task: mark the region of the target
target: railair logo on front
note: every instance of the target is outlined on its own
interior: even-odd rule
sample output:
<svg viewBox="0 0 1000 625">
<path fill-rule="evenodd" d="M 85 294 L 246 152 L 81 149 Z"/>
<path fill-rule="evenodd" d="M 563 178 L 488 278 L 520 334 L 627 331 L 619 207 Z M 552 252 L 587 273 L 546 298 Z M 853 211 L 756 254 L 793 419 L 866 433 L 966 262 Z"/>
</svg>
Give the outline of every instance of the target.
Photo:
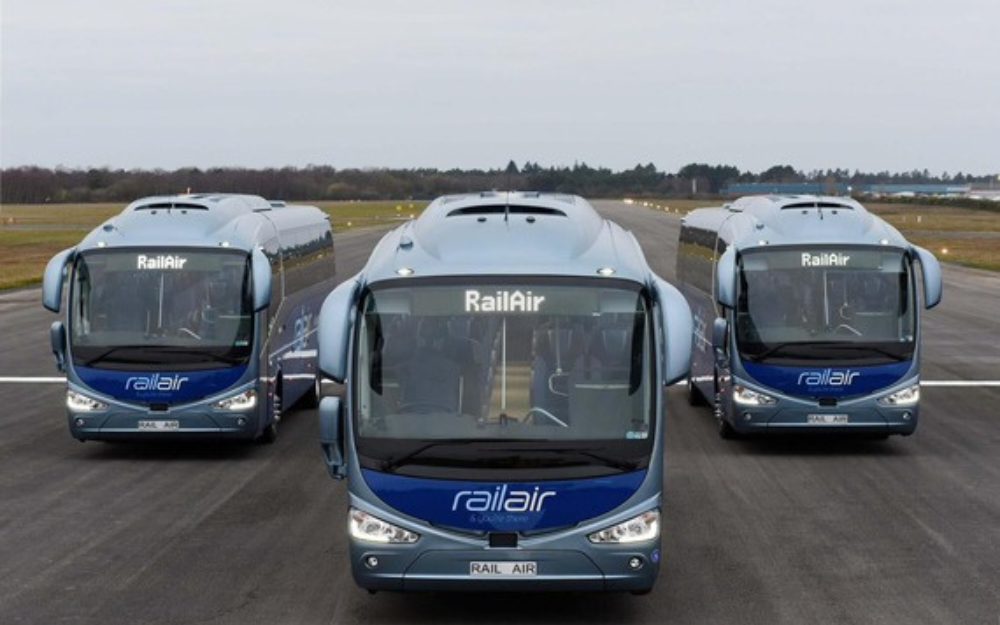
<svg viewBox="0 0 1000 625">
<path fill-rule="evenodd" d="M 532 490 L 508 490 L 508 485 L 498 485 L 492 490 L 464 490 L 457 493 L 453 500 L 452 511 L 462 510 L 479 513 L 484 512 L 509 512 L 513 513 L 534 512 L 541 512 L 546 499 L 556 496 L 556 491 L 552 490 L 541 491 L 537 486 Z"/>
<path fill-rule="evenodd" d="M 178 391 L 181 387 L 190 378 L 177 375 L 170 376 L 156 373 L 146 376 L 133 376 L 126 379 L 125 386 L 125 390 L 142 391 L 158 391 L 163 392 Z"/>
<path fill-rule="evenodd" d="M 841 370 L 825 369 L 816 371 L 809 371 L 801 373 L 798 378 L 798 384 L 812 387 L 823 386 L 827 387 L 846 386 L 851 386 L 854 381 L 860 376 L 860 372 L 848 370 Z"/>
</svg>

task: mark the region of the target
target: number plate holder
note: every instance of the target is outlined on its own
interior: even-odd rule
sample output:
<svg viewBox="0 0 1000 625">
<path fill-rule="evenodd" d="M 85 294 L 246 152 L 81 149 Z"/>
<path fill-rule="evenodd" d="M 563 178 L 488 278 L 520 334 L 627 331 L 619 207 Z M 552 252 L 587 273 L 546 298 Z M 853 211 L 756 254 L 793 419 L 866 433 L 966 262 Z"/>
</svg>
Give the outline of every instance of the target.
<svg viewBox="0 0 1000 625">
<path fill-rule="evenodd" d="M 473 577 L 533 577 L 537 575 L 537 562 L 533 561 L 475 561 L 470 563 L 469 575 Z"/>
<path fill-rule="evenodd" d="M 175 431 L 179 429 L 180 425 L 178 420 L 138 420 L 138 430 L 143 431 L 162 432 Z"/>
<path fill-rule="evenodd" d="M 845 425 L 849 423 L 849 414 L 807 414 L 807 423 L 811 425 Z"/>
</svg>

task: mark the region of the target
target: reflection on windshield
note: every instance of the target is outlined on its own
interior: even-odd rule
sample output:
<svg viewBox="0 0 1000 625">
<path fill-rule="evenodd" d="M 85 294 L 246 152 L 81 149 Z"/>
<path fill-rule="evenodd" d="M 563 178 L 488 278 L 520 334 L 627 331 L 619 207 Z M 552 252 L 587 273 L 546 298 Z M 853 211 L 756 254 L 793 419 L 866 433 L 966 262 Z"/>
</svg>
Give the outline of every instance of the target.
<svg viewBox="0 0 1000 625">
<path fill-rule="evenodd" d="M 208 252 L 184 251 L 151 254 L 143 252 L 107 251 L 84 254 L 76 263 L 70 307 L 74 359 L 77 365 L 140 368 L 161 364 L 182 369 L 238 364 L 245 361 L 251 350 L 252 318 L 247 254 L 240 252 Z"/>
<path fill-rule="evenodd" d="M 827 359 L 865 361 L 873 364 L 910 358 L 914 349 L 913 291 L 910 287 L 909 267 L 900 252 L 851 250 L 843 253 L 810 254 L 799 251 L 783 250 L 747 253 L 741 266 L 736 328 L 738 345 L 743 356 L 755 361 L 776 360 L 785 361 Z"/>
<path fill-rule="evenodd" d="M 384 439 L 497 441 L 644 440 L 650 436 L 650 374 L 647 322 L 643 300 L 636 291 L 543 285 L 532 285 L 530 291 L 516 287 L 490 287 L 488 297 L 466 287 L 430 287 L 376 291 L 369 295 L 361 324 L 358 356 L 360 436 Z M 591 460 L 602 457 L 599 451 L 590 450 Z"/>
</svg>

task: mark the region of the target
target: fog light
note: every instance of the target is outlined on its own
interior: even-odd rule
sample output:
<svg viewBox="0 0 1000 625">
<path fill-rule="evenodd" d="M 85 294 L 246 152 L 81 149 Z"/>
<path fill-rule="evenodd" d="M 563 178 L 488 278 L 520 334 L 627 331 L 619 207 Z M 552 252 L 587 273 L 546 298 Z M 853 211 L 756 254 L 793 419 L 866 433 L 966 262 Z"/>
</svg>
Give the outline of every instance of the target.
<svg viewBox="0 0 1000 625">
<path fill-rule="evenodd" d="M 911 418 L 911 413 L 907 412 L 906 411 L 903 415 L 903 420 L 905 421 L 909 421 Z"/>
<path fill-rule="evenodd" d="M 240 417 L 235 420 L 237 421 L 236 422 L 237 426 L 241 428 L 246 426 L 247 422 L 247 421 L 244 417 Z"/>
<path fill-rule="evenodd" d="M 365 558 L 365 564 L 368 568 L 373 569 L 378 567 L 379 561 L 377 557 L 373 555 L 370 555 Z"/>
<path fill-rule="evenodd" d="M 631 557 L 628 562 L 629 567 L 633 570 L 638 570 L 642 568 L 644 563 L 642 559 L 638 557 Z"/>
<path fill-rule="evenodd" d="M 747 421 L 751 421 L 753 417 L 752 416 L 750 413 L 744 413 L 743 416 L 744 420 Z"/>
<path fill-rule="evenodd" d="M 84 427 L 85 425 L 85 420 L 81 418 L 76 418 L 75 423 L 76 427 Z"/>
</svg>

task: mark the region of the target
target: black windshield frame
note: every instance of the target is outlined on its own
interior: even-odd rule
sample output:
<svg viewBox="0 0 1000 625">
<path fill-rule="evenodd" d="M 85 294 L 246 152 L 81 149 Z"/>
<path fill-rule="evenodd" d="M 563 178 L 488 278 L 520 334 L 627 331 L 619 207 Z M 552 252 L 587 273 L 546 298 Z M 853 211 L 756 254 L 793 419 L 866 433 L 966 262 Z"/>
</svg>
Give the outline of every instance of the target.
<svg viewBox="0 0 1000 625">
<path fill-rule="evenodd" d="M 813 245 L 809 246 L 785 246 L 744 251 L 738 259 L 737 304 L 734 312 L 736 345 L 742 359 L 757 363 L 809 366 L 829 362 L 858 365 L 879 365 L 911 360 L 917 347 L 916 285 L 910 256 L 902 249 L 889 247 Z M 792 267 L 787 260 L 802 258 L 801 267 Z M 856 267 L 851 266 L 851 258 L 866 259 Z"/>
<path fill-rule="evenodd" d="M 182 371 L 223 368 L 247 364 L 254 350 L 254 325 L 250 257 L 244 249 L 171 247 L 167 248 L 123 248 L 90 250 L 79 255 L 74 262 L 69 297 L 69 328 L 71 357 L 75 366 L 134 371 Z"/>
<path fill-rule="evenodd" d="M 363 293 L 355 327 L 352 394 L 354 439 L 361 465 L 368 469 L 444 479 L 513 479 L 519 475 L 536 479 L 567 479 L 609 475 L 644 468 L 649 464 L 656 428 L 655 367 L 651 296 L 644 286 L 625 280 L 610 278 L 492 276 L 396 280 L 381 283 Z M 444 419 L 458 426 L 450 436 L 438 435 L 418 427 L 405 436 L 372 435 L 373 399 L 372 390 L 387 382 L 373 375 L 375 358 L 364 354 L 376 341 L 363 333 L 372 332 L 366 311 L 380 293 L 401 289 L 460 289 L 481 288 L 492 293 L 506 289 L 550 293 L 594 290 L 617 293 L 633 298 L 642 314 L 633 311 L 631 342 L 639 341 L 638 375 L 634 366 L 628 370 L 627 392 L 640 403 L 643 423 L 635 426 L 637 431 L 614 437 L 568 438 L 558 421 L 567 418 L 553 409 L 551 416 L 495 413 L 495 396 L 499 382 L 492 388 L 493 408 L 486 401 L 484 414 L 473 415 L 460 409 L 447 415 L 440 410 L 423 415 L 403 415 L 414 423 L 421 419 Z M 531 377 L 539 365 L 536 340 L 531 339 Z M 494 320 L 515 316 L 503 311 Z M 383 357 L 389 346 L 381 345 L 378 351 Z M 394 419 L 397 414 L 386 412 L 383 418 Z M 387 316 L 379 316 L 378 323 L 388 323 Z M 594 325 L 600 323 L 599 315 L 593 315 Z M 637 346 L 633 344 L 631 357 L 635 358 Z M 532 315 L 520 314 L 520 321 Z"/>
</svg>

